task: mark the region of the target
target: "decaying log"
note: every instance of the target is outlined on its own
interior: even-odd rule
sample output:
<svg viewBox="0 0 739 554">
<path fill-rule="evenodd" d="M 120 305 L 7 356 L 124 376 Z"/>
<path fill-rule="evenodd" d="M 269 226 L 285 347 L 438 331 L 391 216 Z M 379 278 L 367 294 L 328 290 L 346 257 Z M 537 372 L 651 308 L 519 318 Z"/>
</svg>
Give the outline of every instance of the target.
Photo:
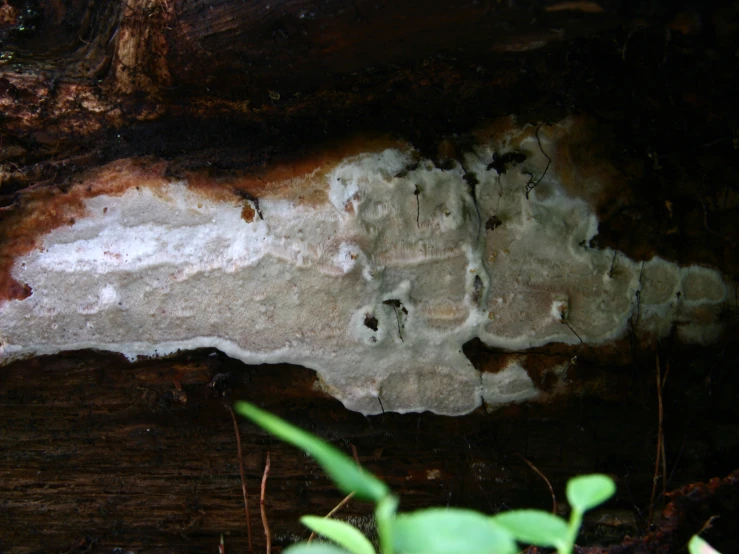
<svg viewBox="0 0 739 554">
<path fill-rule="evenodd" d="M 566 510 L 564 485 L 573 474 L 602 471 L 617 479 L 619 496 L 590 518 L 582 540 L 606 545 L 643 531 L 649 510 L 657 424 L 656 394 L 638 366 L 573 368 L 569 376 L 573 385 L 586 382 L 589 393 L 551 405 L 523 405 L 456 418 L 428 414 L 360 416 L 314 388 L 315 374 L 295 366 L 247 367 L 220 354 L 201 350 L 169 360 L 143 361 L 133 365 L 115 356 L 82 352 L 12 363 L 0 375 L 0 416 L 4 424 L 0 436 L 0 547 L 6 552 L 82 551 L 187 552 L 214 551 L 223 532 L 228 551 L 246 551 L 247 538 L 237 452 L 232 420 L 223 402 L 247 398 L 326 438 L 350 456 L 354 445 L 362 464 L 388 482 L 401 495 L 403 511 L 431 505 L 467 506 L 489 512 L 518 507 L 552 508 L 551 495 L 545 483 L 520 457 L 532 462 L 552 483 L 561 510 Z M 666 447 L 670 490 L 708 475 L 727 475 L 734 468 L 739 442 L 735 417 L 735 347 L 703 356 L 703 364 L 696 365 L 696 350 L 670 350 L 671 374 L 664 391 Z M 266 509 L 276 549 L 308 533 L 296 521 L 301 513 L 327 514 L 343 497 L 308 458 L 241 421 L 240 428 L 256 553 L 264 551 L 257 506 L 266 452 L 272 453 Z M 367 528 L 371 507 L 353 499 L 338 514 Z M 716 512 L 715 528 L 706 538 L 728 540 L 734 528 L 731 512 Z M 691 515 L 688 533 L 697 532 L 703 523 Z"/>
<path fill-rule="evenodd" d="M 587 529 L 594 543 L 644 531 L 652 487 L 656 434 L 655 351 L 672 366 L 665 388 L 665 445 L 670 488 L 731 473 L 737 453 L 734 367 L 736 363 L 737 196 L 737 11 L 733 3 L 573 2 L 355 2 L 192 0 L 0 0 L 0 348 L 4 363 L 0 370 L 0 550 L 9 552 L 74 551 L 199 552 L 215 548 L 223 531 L 228 552 L 246 549 L 243 509 L 233 424 L 223 402 L 246 397 L 337 443 L 405 495 L 403 510 L 437 503 L 491 510 L 552 503 L 545 484 L 520 457 L 530 461 L 550 479 L 561 502 L 565 480 L 578 472 L 604 471 L 618 479 L 620 495 Z M 435 304 L 404 290 L 402 270 L 388 290 L 355 307 L 364 346 L 392 328 L 392 347 L 375 362 L 329 325 L 311 327 L 309 316 L 328 321 L 317 308 L 299 318 L 315 335 L 312 350 L 269 348 L 286 356 L 249 355 L 249 334 L 231 342 L 166 344 L 175 316 L 160 314 L 161 337 L 124 313 L 116 315 L 122 346 L 110 337 L 66 336 L 65 326 L 103 325 L 93 314 L 130 298 L 125 287 L 91 280 L 56 288 L 63 269 L 43 265 L 58 245 L 105 235 L 92 216 L 95 199 L 111 199 L 110 214 L 139 193 L 191 210 L 237 210 L 234 230 L 270 228 L 279 202 L 314 208 L 312 223 L 330 235 L 331 191 L 323 177 L 357 155 L 373 156 L 388 149 L 407 157 L 405 167 L 376 181 L 407 192 L 407 206 L 368 187 L 358 189 L 379 219 L 398 207 L 379 227 L 396 229 L 385 245 L 372 233 L 360 197 L 345 196 L 344 213 L 357 216 L 356 235 L 357 284 L 363 255 L 376 260 L 419 233 L 430 233 L 433 261 L 438 244 L 476 252 L 448 273 L 458 290 Z M 277 550 L 299 533 L 298 514 L 328 512 L 342 497 L 306 458 L 242 423 L 245 467 L 254 504 L 267 448 L 272 460 L 267 510 Z M 575 257 L 596 270 L 586 288 L 565 271 L 525 270 L 526 302 L 514 303 L 520 288 L 496 288 L 493 264 L 527 254 L 502 243 L 521 239 L 527 217 L 555 241 L 527 257 L 547 260 L 547 267 L 576 268 Z M 452 393 L 462 386 L 444 380 L 461 366 L 470 389 L 458 398 L 430 398 L 419 378 L 411 395 L 392 395 L 393 368 L 433 363 Z M 84 351 L 38 356 L 67 349 L 92 348 L 151 355 L 157 346 L 168 355 L 180 347 L 208 349 L 130 363 L 111 354 Z M 593 301 L 620 331 L 608 334 L 582 315 L 583 298 Z M 456 420 L 429 414 L 381 414 L 385 409 L 472 413 Z M 438 341 L 413 338 L 421 319 L 442 332 Z M 224 350 L 251 363 L 293 361 L 319 371 L 284 365 L 246 366 L 223 355 Z M 332 284 L 301 291 L 327 297 L 318 307 L 342 297 Z M 352 501 L 342 512 L 366 526 L 367 507 Z M 325 272 L 345 267 L 325 250 L 315 254 Z M 334 356 L 357 373 L 341 380 L 330 362 Z M 575 242 L 573 230 L 588 217 L 598 225 Z M 503 331 L 493 323 L 497 299 L 506 302 Z M 713 538 L 728 541 L 727 520 L 716 520 Z M 264 337 L 283 340 L 283 316 Z M 567 198 L 571 211 L 550 211 L 556 198 Z M 22 264 L 34 261 L 33 279 L 22 279 Z M 423 172 L 441 177 L 432 195 Z M 199 196 L 182 203 L 171 186 Z M 505 406 L 500 393 L 512 400 L 545 402 Z M 621 304 L 611 302 L 614 284 L 622 287 Z M 339 312 L 339 329 L 349 329 L 349 315 Z M 459 225 L 448 234 L 455 201 Z M 369 415 L 346 411 L 327 391 L 351 407 Z M 146 212 L 132 204 L 127 219 Z M 139 227 L 154 226 L 161 209 Z M 68 290 L 70 311 L 58 308 Z M 360 395 L 349 386 L 364 377 Z M 208 307 L 189 307 L 205 319 Z"/>
</svg>

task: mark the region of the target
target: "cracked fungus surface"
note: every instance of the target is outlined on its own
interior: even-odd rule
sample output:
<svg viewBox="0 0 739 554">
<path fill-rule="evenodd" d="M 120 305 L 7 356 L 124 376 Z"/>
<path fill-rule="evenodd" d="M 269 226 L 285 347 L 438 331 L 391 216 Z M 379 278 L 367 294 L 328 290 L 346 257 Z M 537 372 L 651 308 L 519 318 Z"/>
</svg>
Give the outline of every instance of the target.
<svg viewBox="0 0 739 554">
<path fill-rule="evenodd" d="M 657 258 L 642 263 L 587 246 L 599 227 L 593 207 L 562 184 L 554 163 L 547 171 L 547 152 L 554 154 L 568 124 L 542 130 L 538 140 L 529 126 L 479 145 L 444 171 L 403 145 L 349 156 L 316 170 L 275 183 L 273 197 L 266 185 L 260 198 L 248 194 L 210 195 L 185 180 L 152 179 L 114 194 L 94 192 L 85 198 L 81 216 L 40 236 L 36 247 L 14 258 L 12 278 L 31 287 L 31 295 L 0 304 L 0 330 L 3 360 L 81 348 L 111 349 L 132 358 L 211 346 L 248 363 L 289 362 L 316 369 L 325 389 L 351 409 L 369 414 L 387 410 L 463 414 L 485 402 L 491 406 L 532 399 L 540 394 L 522 366 L 513 362 L 495 374 L 479 374 L 462 352 L 462 345 L 476 336 L 489 346 L 520 351 L 552 342 L 603 344 L 623 336 L 630 321 L 642 334 L 663 337 L 679 319 L 678 334 L 688 342 L 711 342 L 722 332 L 716 317 L 726 300 L 727 287 L 720 273 L 703 267 L 681 267 Z M 491 164 L 494 152 L 516 162 L 505 168 Z M 310 190 L 312 202 L 300 202 L 305 190 Z M 83 185 L 95 192 L 95 178 Z"/>
</svg>

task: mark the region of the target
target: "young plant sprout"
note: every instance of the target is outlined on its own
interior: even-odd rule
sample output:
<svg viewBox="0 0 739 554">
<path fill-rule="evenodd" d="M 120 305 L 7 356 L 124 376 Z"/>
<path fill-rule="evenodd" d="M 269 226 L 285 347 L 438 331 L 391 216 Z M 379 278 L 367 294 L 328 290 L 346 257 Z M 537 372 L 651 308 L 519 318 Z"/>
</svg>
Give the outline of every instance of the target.
<svg viewBox="0 0 739 554">
<path fill-rule="evenodd" d="M 374 503 L 380 554 L 516 554 L 519 550 L 517 543 L 553 548 L 560 554 L 571 554 L 585 513 L 611 498 L 616 490 L 614 481 L 606 475 L 596 474 L 577 477 L 567 483 L 567 496 L 571 509 L 569 521 L 541 510 L 515 510 L 491 516 L 471 510 L 435 507 L 402 514 L 397 513 L 398 501 L 385 483 L 356 464 L 353 460 L 322 440 L 247 402 L 236 402 L 235 411 L 282 440 L 303 450 L 314 458 L 341 491 L 348 494 L 353 492 L 357 498 Z M 376 554 L 374 546 L 360 531 L 346 522 L 315 516 L 303 516 L 300 521 L 308 528 L 333 543 L 299 543 L 288 548 L 285 554 Z M 706 554 L 715 552 L 703 541 L 691 541 L 691 554 Z"/>
</svg>

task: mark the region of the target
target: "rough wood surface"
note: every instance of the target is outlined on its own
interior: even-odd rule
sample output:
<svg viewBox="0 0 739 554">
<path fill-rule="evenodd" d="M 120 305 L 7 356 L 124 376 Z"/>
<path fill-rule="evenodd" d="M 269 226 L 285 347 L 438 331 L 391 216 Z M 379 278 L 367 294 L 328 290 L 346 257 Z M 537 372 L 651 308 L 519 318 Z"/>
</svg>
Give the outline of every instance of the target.
<svg viewBox="0 0 739 554">
<path fill-rule="evenodd" d="M 132 365 L 112 356 L 84 352 L 15 363 L 0 373 L 0 552 L 48 552 L 79 551 L 112 552 L 114 548 L 139 552 L 214 552 L 221 532 L 226 536 L 227 552 L 246 551 L 246 532 L 233 423 L 223 401 L 242 398 L 253 401 L 328 439 L 349 454 L 355 446 L 361 462 L 402 494 L 402 510 L 432 505 L 468 506 L 489 512 L 518 507 L 552 508 L 547 485 L 519 457 L 523 456 L 550 478 L 562 507 L 566 479 L 578 473 L 601 471 L 615 476 L 619 486 L 619 497 L 591 520 L 584 540 L 619 540 L 644 528 L 649 505 L 657 424 L 656 395 L 641 371 L 654 365 L 653 353 L 644 353 L 644 369 L 591 366 L 572 370 L 572 382 L 592 381 L 591 393 L 553 406 L 521 406 L 488 414 L 478 413 L 460 418 L 390 414 L 367 418 L 347 411 L 337 402 L 313 390 L 313 372 L 292 366 L 245 367 L 216 353 L 197 352 L 172 360 L 147 361 Z M 739 448 L 739 430 L 733 418 L 736 374 L 728 360 L 736 358 L 735 345 L 707 356 L 699 366 L 689 361 L 696 352 L 672 350 L 667 356 L 673 367 L 664 392 L 669 489 L 714 475 L 727 475 L 733 468 Z M 256 551 L 262 552 L 264 541 L 258 517 L 258 489 L 266 453 L 271 451 L 272 467 L 268 483 L 267 508 L 276 548 L 306 534 L 296 521 L 302 513 L 328 513 L 342 498 L 311 460 L 242 422 L 240 426 Z M 366 526 L 370 508 L 354 500 L 340 512 Z M 719 531 L 732 528 L 730 519 L 716 522 Z"/>
<path fill-rule="evenodd" d="M 572 148 L 573 161 L 604 159 L 603 172 L 630 201 L 625 209 L 603 212 L 599 241 L 639 260 L 656 253 L 682 264 L 702 263 L 739 276 L 737 172 L 739 16 L 732 2 L 368 2 L 189 0 L 0 0 L 0 266 L 17 246 L 10 238 L 22 205 L 43 190 L 63 191 L 78 174 L 114 160 L 142 156 L 164 159 L 173 175 L 197 169 L 214 179 L 311 154 L 318 143 L 339 142 L 357 134 L 393 134 L 442 164 L 450 142 L 462 150 L 474 130 L 497 117 L 515 114 L 522 123 L 556 120 L 570 113 L 593 118 L 593 131 Z M 578 472 L 605 471 L 618 478 L 620 494 L 603 516 L 618 515 L 588 529 L 595 541 L 610 529 L 616 539 L 643 529 L 652 483 L 657 422 L 653 353 L 627 339 L 619 352 L 541 350 L 535 356 L 579 356 L 570 378 L 579 393 L 553 406 L 524 406 L 452 420 L 424 415 L 363 418 L 312 390 L 313 373 L 289 366 L 248 368 L 209 351 L 129 365 L 117 358 L 86 352 L 14 363 L 0 370 L 0 552 L 214 552 L 223 532 L 228 553 L 247 550 L 235 436 L 223 396 L 253 400 L 330 439 L 346 451 L 354 444 L 362 462 L 404 495 L 403 509 L 434 504 L 476 507 L 487 511 L 533 505 L 546 509 L 551 501 L 545 484 L 516 454 L 525 456 L 549 477 L 560 497 L 567 478 Z M 670 487 L 730 473 L 739 454 L 739 429 L 736 424 L 736 312 L 725 314 L 733 326 L 724 342 L 708 351 L 663 344 L 662 358 L 673 364 L 665 392 L 665 427 Z M 326 513 L 342 498 L 309 460 L 243 423 L 241 434 L 253 508 L 266 451 L 272 452 L 267 508 L 278 549 L 297 533 L 299 513 Z M 479 367 L 494 370 L 498 353 L 470 344 L 467 353 Z M 730 537 L 732 518 L 718 519 L 706 538 Z M 353 501 L 341 513 L 361 518 L 369 513 L 367 507 Z M 261 553 L 263 540 L 254 508 L 255 550 Z"/>
<path fill-rule="evenodd" d="M 131 155 L 166 158 L 171 175 L 199 168 L 218 178 L 235 170 L 261 168 L 313 152 L 316 144 L 341 141 L 358 134 L 388 133 L 411 142 L 424 155 L 442 162 L 449 138 L 463 151 L 469 133 L 497 117 L 515 114 L 520 122 L 558 121 L 567 114 L 582 114 L 594 120 L 592 132 L 573 145 L 572 164 L 594 159 L 604 161 L 597 178 L 613 181 L 631 201 L 626 208 L 601 213 L 600 246 L 613 246 L 635 260 L 658 254 L 682 264 L 705 263 L 737 275 L 736 123 L 739 118 L 733 91 L 739 87 L 735 61 L 737 12 L 730 2 L 663 4 L 658 9 L 649 2 L 607 3 L 589 2 L 458 2 L 351 3 L 302 1 L 267 3 L 182 0 L 101 2 L 70 0 L 63 2 L 9 2 L 0 23 L 0 100 L 2 152 L 0 156 L 0 219 L 10 217 L 28 191 L 46 187 L 64 188 L 77 173 Z"/>
</svg>

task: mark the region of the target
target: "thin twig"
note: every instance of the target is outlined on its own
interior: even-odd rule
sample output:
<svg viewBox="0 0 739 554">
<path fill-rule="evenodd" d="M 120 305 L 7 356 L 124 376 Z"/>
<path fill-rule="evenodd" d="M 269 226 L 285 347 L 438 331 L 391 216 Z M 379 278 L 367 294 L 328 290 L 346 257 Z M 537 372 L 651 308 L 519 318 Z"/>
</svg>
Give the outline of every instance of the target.
<svg viewBox="0 0 739 554">
<path fill-rule="evenodd" d="M 660 433 L 662 437 L 662 452 L 661 456 L 662 460 L 662 474 L 663 488 L 662 492 L 663 498 L 666 497 L 667 489 L 667 481 L 668 477 L 667 470 L 665 448 L 665 443 L 663 425 L 663 415 L 661 412 L 660 419 Z M 665 363 L 665 372 L 661 384 L 661 389 L 664 389 L 670 369 L 669 358 Z M 660 403 L 661 401 L 661 390 L 660 392 Z"/>
<path fill-rule="evenodd" d="M 609 278 L 613 276 L 613 275 L 615 264 L 616 259 L 618 251 L 614 249 L 614 252 L 610 268 L 608 274 Z"/>
<path fill-rule="evenodd" d="M 271 536 L 265 508 L 265 503 L 266 483 L 270 468 L 270 454 L 268 450 L 266 457 L 265 467 L 261 484 L 260 505 L 261 516 L 266 539 L 266 554 L 271 554 Z"/>
<path fill-rule="evenodd" d="M 244 467 L 241 444 L 240 441 L 240 434 L 236 417 L 230 405 L 227 405 L 233 421 L 237 444 L 238 457 L 241 481 L 244 504 L 248 538 L 248 551 L 253 553 L 252 536 L 250 517 L 250 513 L 248 503 L 247 490 L 247 486 L 244 473 Z"/>
<path fill-rule="evenodd" d="M 353 491 L 348 495 L 327 514 L 323 519 L 329 519 L 344 506 L 354 497 L 355 493 Z M 309 537 L 307 542 L 310 544 L 316 535 L 314 530 Z"/>
<path fill-rule="evenodd" d="M 394 312 L 395 312 L 399 335 L 400 340 L 403 341 L 402 333 L 401 328 L 400 317 L 398 314 L 397 306 L 393 305 Z"/>
<path fill-rule="evenodd" d="M 709 227 L 708 220 L 708 211 L 705 203 L 700 195 L 696 191 L 696 195 L 702 207 L 703 211 L 703 221 L 705 229 L 710 233 L 726 241 L 734 247 L 736 247 L 736 243 L 728 237 L 716 231 Z"/>
<path fill-rule="evenodd" d="M 545 177 L 552 162 L 551 158 L 543 149 L 539 135 L 539 132 L 543 124 L 540 124 L 537 128 L 535 134 L 539 148 L 542 154 L 546 157 L 548 161 L 544 171 L 541 175 L 538 180 L 534 181 L 533 175 L 529 174 L 529 181 L 526 185 L 525 194 L 527 201 L 530 193 L 536 186 L 538 186 L 543 179 Z"/>
<path fill-rule="evenodd" d="M 653 521 L 654 508 L 660 467 L 664 450 L 663 427 L 663 417 L 662 382 L 659 354 L 657 351 L 656 360 L 656 379 L 658 402 L 658 430 L 655 465 L 654 471 L 652 491 L 650 501 L 650 506 L 648 518 L 648 524 L 651 525 Z"/>
<path fill-rule="evenodd" d="M 715 521 L 721 517 L 718 515 L 713 515 L 709 517 L 709 518 L 703 525 L 700 530 L 696 533 L 696 535 L 700 535 L 704 532 L 712 528 Z"/>
<path fill-rule="evenodd" d="M 361 466 L 358 454 L 358 452 L 355 445 L 354 444 L 350 442 L 350 449 L 351 447 L 353 457 L 357 465 L 357 466 Z"/>
<path fill-rule="evenodd" d="M 354 497 L 355 493 L 356 492 L 351 492 L 351 493 L 347 495 L 344 499 L 325 516 L 325 518 L 331 518 L 339 510 L 344 506 Z"/>
<path fill-rule="evenodd" d="M 415 186 L 414 194 L 416 198 L 417 206 L 417 216 L 416 220 L 417 222 L 417 226 L 420 230 L 420 195 L 421 191 L 417 183 Z"/>
<path fill-rule="evenodd" d="M 544 480 L 549 489 L 552 499 L 552 512 L 555 516 L 557 513 L 557 502 L 554 490 L 550 482 L 546 476 L 531 462 L 518 452 L 515 453 L 533 470 Z"/>
<path fill-rule="evenodd" d="M 564 323 L 578 339 L 579 339 L 582 344 L 584 344 L 584 342 L 577 332 L 575 331 L 568 321 L 564 320 L 562 320 L 562 323 Z"/>
<path fill-rule="evenodd" d="M 635 293 L 636 305 L 636 318 L 634 321 L 633 315 L 631 319 L 632 328 L 639 323 L 640 317 L 641 298 L 642 278 L 644 265 L 645 261 L 642 261 L 640 270 L 638 283 L 638 287 Z"/>
</svg>

